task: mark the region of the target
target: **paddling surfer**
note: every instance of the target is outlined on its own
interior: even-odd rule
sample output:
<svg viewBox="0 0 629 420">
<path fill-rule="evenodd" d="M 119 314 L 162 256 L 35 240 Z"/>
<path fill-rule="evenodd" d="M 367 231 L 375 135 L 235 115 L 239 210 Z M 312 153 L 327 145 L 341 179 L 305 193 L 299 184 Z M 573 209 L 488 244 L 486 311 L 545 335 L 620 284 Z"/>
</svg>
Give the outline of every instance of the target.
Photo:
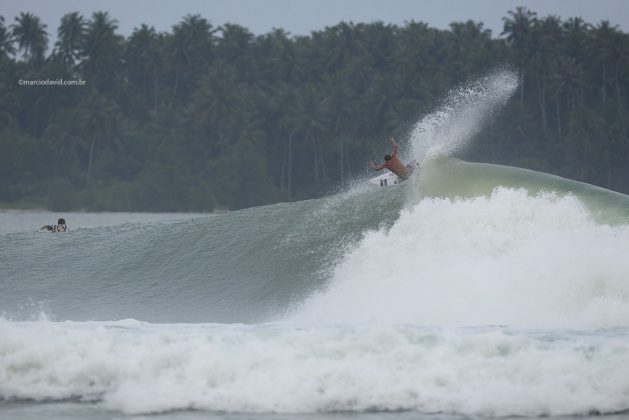
<svg viewBox="0 0 629 420">
<path fill-rule="evenodd" d="M 393 155 L 386 154 L 384 157 L 384 162 L 380 165 L 375 165 L 374 162 L 368 162 L 368 167 L 375 171 L 379 171 L 386 168 L 397 175 L 403 180 L 408 179 L 412 173 L 414 168 L 418 164 L 414 161 L 407 165 L 405 165 L 400 161 L 398 157 L 398 153 L 399 145 L 395 141 L 392 136 L 389 140 L 393 146 Z"/>
<path fill-rule="evenodd" d="M 51 232 L 66 232 L 67 228 L 66 223 L 64 218 L 59 218 L 57 224 L 55 225 L 45 225 L 40 228 L 40 230 L 47 230 Z"/>
</svg>

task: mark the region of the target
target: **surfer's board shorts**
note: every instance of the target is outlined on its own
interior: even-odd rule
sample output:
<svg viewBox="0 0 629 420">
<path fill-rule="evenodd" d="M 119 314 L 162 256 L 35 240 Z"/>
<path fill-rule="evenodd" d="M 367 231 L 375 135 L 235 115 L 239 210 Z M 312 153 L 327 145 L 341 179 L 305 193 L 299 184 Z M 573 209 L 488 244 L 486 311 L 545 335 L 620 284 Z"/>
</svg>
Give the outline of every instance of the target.
<svg viewBox="0 0 629 420">
<path fill-rule="evenodd" d="M 406 165 L 406 167 L 408 171 L 406 176 L 404 177 L 399 177 L 404 180 L 409 179 L 412 174 L 414 170 L 418 165 L 415 161 L 412 162 Z"/>
</svg>

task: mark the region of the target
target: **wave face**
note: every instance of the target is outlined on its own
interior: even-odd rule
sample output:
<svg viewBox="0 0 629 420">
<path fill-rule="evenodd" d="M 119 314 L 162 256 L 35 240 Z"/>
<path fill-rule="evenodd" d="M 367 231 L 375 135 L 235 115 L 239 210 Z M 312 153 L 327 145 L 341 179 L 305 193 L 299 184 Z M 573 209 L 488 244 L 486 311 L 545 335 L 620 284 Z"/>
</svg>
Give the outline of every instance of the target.
<svg viewBox="0 0 629 420">
<path fill-rule="evenodd" d="M 357 241 L 365 231 L 393 224 L 404 197 L 401 191 L 386 191 L 386 198 L 362 205 L 374 197 L 370 189 L 361 187 L 341 196 L 255 208 L 183 221 L 164 221 L 145 224 L 137 223 L 86 229 L 75 229 L 67 235 L 16 233 L 5 235 L 0 246 L 0 278 L 4 279 L 0 295 L 0 306 L 8 319 L 28 319 L 42 310 L 53 320 L 106 320 L 132 318 L 154 322 L 257 322 L 275 318 L 306 293 L 317 288 L 327 280 L 329 271 L 342 256 L 344 248 Z"/>
<path fill-rule="evenodd" d="M 272 205 L 186 220 L 167 220 L 79 227 L 66 234 L 33 233 L 13 227 L 0 232 L 0 400 L 95 402 L 97 407 L 129 414 L 159 413 L 177 410 L 206 410 L 222 413 L 351 413 L 405 411 L 467 416 L 575 416 L 629 412 L 629 209 L 629 196 L 554 176 L 518 168 L 461 161 L 448 155 L 462 148 L 514 91 L 518 78 L 505 70 L 453 91 L 436 112 L 419 121 L 413 132 L 411 153 L 422 165 L 412 179 L 395 188 L 372 188 L 362 178 L 346 191 L 320 199 Z"/>
<path fill-rule="evenodd" d="M 283 319 L 335 323 L 357 322 L 408 323 L 423 325 L 476 325 L 499 324 L 542 327 L 602 327 L 629 326 L 629 260 L 624 256 L 629 239 L 629 197 L 614 192 L 531 171 L 443 158 L 424 164 L 421 178 L 407 187 L 376 190 L 360 188 L 324 199 L 262 207 L 189 220 L 131 224 L 75 230 L 66 235 L 15 233 L 4 235 L 0 248 L 1 308 L 8 320 L 30 319 L 42 309 L 51 320 L 110 320 L 131 318 L 152 322 L 269 322 Z M 416 201 L 406 202 L 416 187 L 423 193 Z"/>
</svg>

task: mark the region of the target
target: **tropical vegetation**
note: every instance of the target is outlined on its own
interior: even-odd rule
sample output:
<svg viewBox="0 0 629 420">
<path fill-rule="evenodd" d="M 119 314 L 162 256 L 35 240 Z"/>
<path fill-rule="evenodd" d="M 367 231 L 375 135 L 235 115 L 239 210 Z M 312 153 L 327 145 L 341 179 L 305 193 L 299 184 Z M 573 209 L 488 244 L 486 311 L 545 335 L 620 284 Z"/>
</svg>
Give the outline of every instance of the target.
<svg viewBox="0 0 629 420">
<path fill-rule="evenodd" d="M 55 45 L 49 46 L 47 27 L 33 13 L 22 13 L 11 22 L 0 19 L 0 204 L 4 207 L 46 207 L 52 209 L 151 211 L 212 211 L 309 198 L 334 191 L 366 170 L 365 161 L 379 158 L 388 147 L 385 141 L 391 134 L 403 140 L 414 122 L 434 109 L 448 89 L 499 66 L 510 65 L 519 72 L 520 86 L 508 106 L 484 129 L 462 157 L 535 169 L 629 193 L 629 140 L 626 129 L 629 105 L 629 35 L 606 21 L 591 25 L 578 18 L 543 17 L 520 7 L 504 17 L 504 32 L 494 35 L 479 22 L 454 22 L 447 30 L 433 28 L 422 22 L 411 21 L 402 26 L 381 23 L 341 23 L 298 37 L 279 29 L 258 36 L 236 23 L 215 26 L 202 16 L 189 14 L 165 33 L 143 24 L 126 37 L 119 34 L 116 20 L 104 11 L 86 17 L 76 12 L 65 14 L 58 27 Z M 20 80 L 85 80 L 84 86 L 25 86 Z"/>
</svg>

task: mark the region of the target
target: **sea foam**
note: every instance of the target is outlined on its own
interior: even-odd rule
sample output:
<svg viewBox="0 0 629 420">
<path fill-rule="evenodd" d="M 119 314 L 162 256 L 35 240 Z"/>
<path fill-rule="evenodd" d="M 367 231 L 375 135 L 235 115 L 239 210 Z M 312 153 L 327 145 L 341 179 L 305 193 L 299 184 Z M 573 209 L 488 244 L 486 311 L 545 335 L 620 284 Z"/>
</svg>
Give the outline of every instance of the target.
<svg viewBox="0 0 629 420">
<path fill-rule="evenodd" d="M 285 323 L 251 325 L 205 324 L 156 325 L 130 321 L 73 323 L 0 321 L 0 397 L 4 399 L 64 400 L 69 398 L 95 402 L 107 409 L 133 414 L 165 412 L 175 410 L 202 410 L 245 413 L 304 413 L 409 410 L 420 412 L 491 416 L 538 416 L 620 412 L 628 409 L 629 375 L 629 334 L 617 331 L 613 337 L 585 334 L 524 332 L 502 328 L 440 329 L 405 326 L 308 326 Z"/>
<path fill-rule="evenodd" d="M 425 198 L 401 212 L 399 220 L 391 227 L 369 232 L 337 265 L 327 287 L 313 294 L 292 316 L 293 320 L 326 324 L 348 323 L 408 324 L 434 326 L 509 325 L 546 328 L 582 328 L 629 327 L 629 261 L 626 257 L 626 245 L 629 241 L 628 225 L 612 226 L 597 224 L 575 196 L 558 197 L 549 192 L 532 196 L 524 190 L 497 188 L 491 196 L 466 199 Z"/>
</svg>

